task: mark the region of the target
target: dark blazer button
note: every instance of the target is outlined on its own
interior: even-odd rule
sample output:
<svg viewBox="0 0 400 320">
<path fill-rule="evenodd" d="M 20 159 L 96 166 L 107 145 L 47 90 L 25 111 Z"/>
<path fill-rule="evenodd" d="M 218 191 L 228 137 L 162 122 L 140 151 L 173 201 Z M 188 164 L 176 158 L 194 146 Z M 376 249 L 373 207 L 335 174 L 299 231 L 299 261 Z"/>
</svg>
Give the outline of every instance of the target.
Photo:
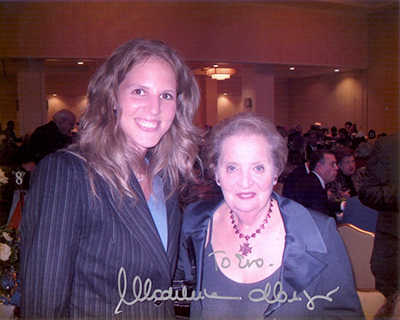
<svg viewBox="0 0 400 320">
<path fill-rule="evenodd" d="M 158 307 L 159 306 L 163 303 L 162 302 L 161 300 L 155 300 L 154 303 L 154 305 Z"/>
</svg>

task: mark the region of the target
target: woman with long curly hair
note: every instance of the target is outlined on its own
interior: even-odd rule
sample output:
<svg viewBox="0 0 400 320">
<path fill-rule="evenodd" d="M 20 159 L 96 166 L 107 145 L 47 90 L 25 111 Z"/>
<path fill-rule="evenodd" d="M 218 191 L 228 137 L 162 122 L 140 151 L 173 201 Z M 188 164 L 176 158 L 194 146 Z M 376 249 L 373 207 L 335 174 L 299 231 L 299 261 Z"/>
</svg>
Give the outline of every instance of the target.
<svg viewBox="0 0 400 320">
<path fill-rule="evenodd" d="M 28 318 L 81 317 L 111 318 L 116 315 L 121 318 L 168 318 L 174 316 L 172 301 L 164 301 L 151 297 L 136 302 L 133 287 L 141 281 L 150 281 L 153 289 L 168 290 L 176 267 L 180 221 L 178 194 L 184 183 L 197 181 L 193 168 L 198 151 L 199 132 L 192 123 L 200 98 L 199 91 L 195 78 L 176 52 L 161 41 L 134 39 L 120 46 L 92 76 L 88 90 L 88 106 L 81 120 L 78 141 L 70 147 L 50 155 L 41 161 L 34 171 L 21 226 L 22 244 L 22 257 L 21 286 L 22 292 L 21 315 Z"/>
</svg>

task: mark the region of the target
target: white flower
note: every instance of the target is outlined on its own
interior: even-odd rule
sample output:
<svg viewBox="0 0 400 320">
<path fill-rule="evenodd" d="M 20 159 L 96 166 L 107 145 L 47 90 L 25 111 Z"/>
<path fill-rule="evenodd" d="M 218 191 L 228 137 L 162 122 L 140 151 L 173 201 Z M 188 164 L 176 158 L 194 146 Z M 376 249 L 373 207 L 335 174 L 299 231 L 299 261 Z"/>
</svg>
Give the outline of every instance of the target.
<svg viewBox="0 0 400 320">
<path fill-rule="evenodd" d="M 5 239 L 7 241 L 12 241 L 13 239 L 7 232 L 3 232 L 2 235 Z"/>
<path fill-rule="evenodd" d="M 1 168 L 0 170 L 0 185 L 3 184 L 4 184 L 8 183 L 8 179 L 9 178 L 5 177 L 5 174 Z"/>
<path fill-rule="evenodd" d="M 0 259 L 3 261 L 7 261 L 9 259 L 12 252 L 11 253 L 11 249 L 7 244 L 1 243 L 0 244 Z"/>
</svg>

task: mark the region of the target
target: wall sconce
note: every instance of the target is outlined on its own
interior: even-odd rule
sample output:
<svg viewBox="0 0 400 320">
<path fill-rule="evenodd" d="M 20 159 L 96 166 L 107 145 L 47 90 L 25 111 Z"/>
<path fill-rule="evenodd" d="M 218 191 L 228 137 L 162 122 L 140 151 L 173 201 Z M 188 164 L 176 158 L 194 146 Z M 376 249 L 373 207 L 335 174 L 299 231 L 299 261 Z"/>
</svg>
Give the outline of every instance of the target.
<svg viewBox="0 0 400 320">
<path fill-rule="evenodd" d="M 244 107 L 247 108 L 252 108 L 252 99 L 250 98 L 245 98 L 244 101 Z"/>
<path fill-rule="evenodd" d="M 210 68 L 206 70 L 206 74 L 207 76 L 211 76 L 212 79 L 221 80 L 229 79 L 232 74 L 233 76 L 236 72 L 237 71 L 233 68 Z"/>
</svg>

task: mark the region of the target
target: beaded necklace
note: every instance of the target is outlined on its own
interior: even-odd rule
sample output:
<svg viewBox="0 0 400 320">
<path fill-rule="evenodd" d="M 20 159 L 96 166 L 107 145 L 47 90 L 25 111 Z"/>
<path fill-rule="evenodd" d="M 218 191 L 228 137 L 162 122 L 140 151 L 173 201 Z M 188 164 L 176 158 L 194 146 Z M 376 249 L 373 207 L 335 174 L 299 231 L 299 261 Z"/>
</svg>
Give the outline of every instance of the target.
<svg viewBox="0 0 400 320">
<path fill-rule="evenodd" d="M 270 205 L 266 217 L 263 221 L 263 222 L 260 226 L 255 232 L 251 234 L 245 235 L 239 231 L 234 219 L 233 211 L 231 209 L 230 212 L 230 217 L 232 221 L 231 221 L 236 234 L 238 234 L 240 239 L 244 238 L 246 240 L 240 247 L 239 251 L 243 256 L 247 256 L 247 255 L 252 253 L 252 248 L 248 242 L 250 238 L 255 238 L 257 234 L 260 234 L 262 229 L 265 229 L 265 225 L 269 222 L 268 221 L 271 216 L 270 214 L 272 211 L 273 204 L 272 203 L 272 199 L 270 199 Z"/>
</svg>

